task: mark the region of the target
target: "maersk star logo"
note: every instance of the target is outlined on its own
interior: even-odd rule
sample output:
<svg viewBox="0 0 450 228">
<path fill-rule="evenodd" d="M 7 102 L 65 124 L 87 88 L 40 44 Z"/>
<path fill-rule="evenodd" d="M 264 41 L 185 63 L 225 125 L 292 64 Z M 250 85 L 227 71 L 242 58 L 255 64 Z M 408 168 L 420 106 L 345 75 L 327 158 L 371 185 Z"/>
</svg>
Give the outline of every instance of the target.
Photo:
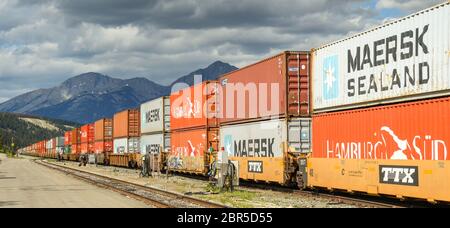
<svg viewBox="0 0 450 228">
<path fill-rule="evenodd" d="M 336 55 L 325 58 L 323 66 L 324 67 L 323 78 L 323 96 L 325 100 L 328 100 L 337 98 L 339 94 L 339 80 L 338 76 L 339 72 L 339 67 L 338 56 Z"/>
<path fill-rule="evenodd" d="M 228 155 L 229 156 L 233 156 L 232 145 L 233 147 L 233 142 L 232 135 L 226 135 L 224 138 L 224 146 L 225 151 Z"/>
</svg>

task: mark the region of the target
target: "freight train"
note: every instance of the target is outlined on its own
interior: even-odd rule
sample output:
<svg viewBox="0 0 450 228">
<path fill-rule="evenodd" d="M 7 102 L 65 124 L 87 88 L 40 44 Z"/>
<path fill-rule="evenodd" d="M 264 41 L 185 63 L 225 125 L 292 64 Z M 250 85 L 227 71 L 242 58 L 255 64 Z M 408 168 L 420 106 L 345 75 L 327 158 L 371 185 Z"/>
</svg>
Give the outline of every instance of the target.
<svg viewBox="0 0 450 228">
<path fill-rule="evenodd" d="M 62 144 L 62 138 L 39 142 L 20 150 L 24 153 L 46 157 L 56 157 L 56 153 L 64 151 L 64 159 L 76 160 L 81 153 L 96 154 L 100 163 L 118 166 L 139 167 L 142 154 L 157 154 L 162 168 L 177 172 L 207 175 L 215 161 L 226 155 L 235 164 L 238 177 L 245 180 L 286 185 L 298 185 L 301 189 L 316 188 L 420 199 L 432 202 L 450 202 L 450 29 L 450 3 L 447 2 L 375 28 L 306 52 L 288 51 L 224 75 L 215 81 L 203 82 L 141 105 L 140 109 L 126 110 L 114 116 L 66 133 Z"/>
</svg>

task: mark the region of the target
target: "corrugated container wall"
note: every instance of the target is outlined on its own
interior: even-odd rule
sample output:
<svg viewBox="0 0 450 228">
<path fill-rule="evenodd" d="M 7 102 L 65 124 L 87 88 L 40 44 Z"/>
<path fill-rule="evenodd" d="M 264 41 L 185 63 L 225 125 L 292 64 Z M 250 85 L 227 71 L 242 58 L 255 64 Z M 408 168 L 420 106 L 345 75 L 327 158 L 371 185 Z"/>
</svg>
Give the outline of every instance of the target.
<svg viewBox="0 0 450 228">
<path fill-rule="evenodd" d="M 95 153 L 112 153 L 114 149 L 113 146 L 113 141 L 111 140 L 107 140 L 109 141 L 96 141 L 94 145 L 94 149 Z"/>
<path fill-rule="evenodd" d="M 310 114 L 310 57 L 309 52 L 285 52 L 220 77 L 218 80 L 221 85 L 219 108 L 220 124 L 252 119 L 263 119 L 276 116 L 280 116 L 287 117 L 286 112 L 290 116 L 301 116 L 308 117 Z"/>
<path fill-rule="evenodd" d="M 64 141 L 64 145 L 69 146 L 72 144 L 72 131 L 67 131 L 66 133 L 65 131 Z"/>
<path fill-rule="evenodd" d="M 315 112 L 321 112 L 341 110 L 364 106 L 364 107 L 382 104 L 443 96 L 450 94 L 450 3 L 446 3 L 431 8 L 346 39 L 322 47 L 312 52 L 313 66 L 313 107 Z"/>
<path fill-rule="evenodd" d="M 80 144 L 72 144 L 71 146 L 70 153 L 73 154 L 80 154 L 81 152 L 81 148 Z"/>
<path fill-rule="evenodd" d="M 113 136 L 115 139 L 117 138 L 136 137 L 140 137 L 140 113 L 139 109 L 133 109 L 129 110 L 126 110 L 121 112 L 114 115 L 113 122 Z"/>
<path fill-rule="evenodd" d="M 113 119 L 108 118 L 106 119 L 102 119 L 95 122 L 95 141 L 105 141 L 112 140 L 113 128 Z"/>
<path fill-rule="evenodd" d="M 140 153 L 140 138 L 122 138 L 118 139 L 114 139 L 114 143 L 113 144 L 114 148 L 114 152 L 115 154 L 134 153 Z"/>
<path fill-rule="evenodd" d="M 93 143 L 94 141 L 94 124 L 88 124 L 81 127 L 81 143 Z"/>
<path fill-rule="evenodd" d="M 214 81 L 208 81 L 171 94 L 170 99 L 171 110 L 170 125 L 172 131 L 183 129 L 207 127 L 205 126 L 213 127 L 217 126 L 216 112 L 218 84 Z"/>
<path fill-rule="evenodd" d="M 163 97 L 150 101 L 141 105 L 140 112 L 141 110 L 141 134 L 148 134 L 166 132 L 170 131 L 170 97 Z"/>
<path fill-rule="evenodd" d="M 76 129 L 72 130 L 71 138 L 73 139 L 71 141 L 73 146 L 75 144 L 80 144 L 81 142 L 81 132 L 80 128 L 74 128 Z"/>
<path fill-rule="evenodd" d="M 171 170 L 181 171 L 193 173 L 206 174 L 209 162 L 205 154 L 211 145 L 215 151 L 218 151 L 219 138 L 217 129 L 208 129 L 205 128 L 201 129 L 193 129 L 185 131 L 181 131 L 171 132 L 171 149 L 168 161 L 168 165 Z"/>
<path fill-rule="evenodd" d="M 450 98 L 444 98 L 389 106 L 319 115 L 313 117 L 313 158 L 321 158 L 359 159 L 382 160 L 450 160 L 450 116 Z"/>
<path fill-rule="evenodd" d="M 142 134 L 140 143 L 141 147 L 141 153 L 144 154 L 158 154 L 163 151 L 170 151 L 170 134 L 168 133 L 165 134 L 161 133 L 161 134 L 143 135 Z"/>
<path fill-rule="evenodd" d="M 57 137 L 56 140 L 56 146 L 59 147 L 64 147 L 65 143 L 65 137 Z"/>
</svg>

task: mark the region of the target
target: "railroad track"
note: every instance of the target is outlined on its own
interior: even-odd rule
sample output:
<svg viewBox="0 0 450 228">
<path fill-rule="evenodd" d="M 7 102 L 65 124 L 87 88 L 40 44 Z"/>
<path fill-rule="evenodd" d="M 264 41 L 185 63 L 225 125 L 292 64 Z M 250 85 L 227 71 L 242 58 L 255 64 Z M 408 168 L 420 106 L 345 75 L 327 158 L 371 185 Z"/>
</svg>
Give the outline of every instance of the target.
<svg viewBox="0 0 450 228">
<path fill-rule="evenodd" d="M 363 195 L 365 194 L 351 194 L 343 192 L 316 191 L 310 190 L 302 191 L 294 188 L 254 183 L 253 182 L 241 181 L 241 186 L 238 188 L 245 189 L 252 189 L 269 190 L 289 193 L 306 197 L 316 197 L 329 199 L 335 205 L 344 204 L 367 208 L 397 208 L 420 207 L 432 207 L 434 206 L 423 202 L 407 201 L 404 202 L 396 199 L 386 197 Z M 223 205 L 215 204 L 211 205 L 210 202 L 206 202 L 198 199 L 183 195 L 178 194 L 173 197 L 183 197 L 192 201 L 194 201 L 193 205 L 200 205 L 200 207 L 213 208 L 225 207 Z M 110 178 L 67 167 L 58 166 L 58 167 L 103 178 L 111 179 Z M 176 175 L 188 178 L 200 180 L 208 181 L 208 178 L 201 176 L 196 176 L 181 174 L 176 174 Z M 145 188 L 152 189 L 154 188 L 141 186 L 115 179 L 111 180 L 124 184 L 130 184 L 140 189 Z M 160 194 L 168 194 L 160 189 L 154 189 L 154 191 L 161 192 Z M 134 197 L 146 201 L 149 199 L 142 199 L 142 195 L 139 195 Z M 175 207 L 168 205 L 159 205 L 159 207 Z M 132 197 L 134 193 L 129 191 L 127 194 Z M 116 190 L 105 186 L 100 187 L 108 188 L 112 190 Z M 99 184 L 92 181 L 89 181 L 94 184 Z M 47 165 L 51 165 L 50 163 L 46 163 Z M 169 194 L 177 194 L 169 192 Z M 158 205 L 158 202 L 154 203 Z"/>
<path fill-rule="evenodd" d="M 103 188 L 111 190 L 141 201 L 157 208 L 226 208 L 227 206 L 191 197 L 176 193 L 150 187 L 143 186 L 120 180 L 95 174 L 71 168 L 49 163 L 44 161 L 39 161 L 35 160 L 35 163 L 42 165 L 51 169 L 56 170 Z"/>
<path fill-rule="evenodd" d="M 276 186 L 269 186 L 261 184 L 250 182 L 242 182 L 242 188 L 255 189 L 269 190 L 289 193 L 306 197 L 316 197 L 329 199 L 331 201 L 336 204 L 344 204 L 351 205 L 359 207 L 368 208 L 397 208 L 420 207 L 427 207 L 422 204 L 412 204 L 408 202 L 401 202 L 395 199 L 373 196 L 353 194 L 342 192 L 333 192 L 331 193 L 326 191 L 312 190 L 300 190 L 288 187 Z"/>
<path fill-rule="evenodd" d="M 296 190 L 295 189 L 294 194 L 299 194 L 305 196 L 318 197 L 331 199 L 329 200 L 336 202 L 336 204 L 346 204 L 353 205 L 358 207 L 367 208 L 404 208 L 406 207 L 395 203 L 381 202 L 381 200 L 377 199 L 378 200 L 372 199 L 366 199 L 365 200 L 363 196 L 346 197 L 348 196 L 339 195 L 328 193 L 321 193 L 310 191 L 304 191 Z"/>
</svg>

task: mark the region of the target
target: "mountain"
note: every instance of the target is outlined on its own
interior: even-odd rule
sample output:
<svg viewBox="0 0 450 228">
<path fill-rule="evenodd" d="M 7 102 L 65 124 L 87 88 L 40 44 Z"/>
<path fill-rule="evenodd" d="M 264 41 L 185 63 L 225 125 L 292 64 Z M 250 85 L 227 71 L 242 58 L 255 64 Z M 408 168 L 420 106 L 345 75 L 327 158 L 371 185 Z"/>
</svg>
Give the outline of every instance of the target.
<svg viewBox="0 0 450 228">
<path fill-rule="evenodd" d="M 81 123 L 90 123 L 101 118 L 110 117 L 115 113 L 122 110 L 136 107 L 146 101 L 170 94 L 172 86 L 177 83 L 184 83 L 189 85 L 193 85 L 193 75 L 202 75 L 204 80 L 211 80 L 215 79 L 221 75 L 237 69 L 229 64 L 218 61 L 204 69 L 200 69 L 181 77 L 169 86 L 160 85 L 145 78 L 134 78 L 125 80 L 112 78 L 108 76 L 93 72 L 87 73 L 70 78 L 57 87 L 46 89 L 41 89 L 18 96 L 0 104 L 0 112 L 19 113 L 29 114 L 51 118 L 60 119 Z"/>
<path fill-rule="evenodd" d="M 8 147 L 11 145 L 11 142 L 14 138 L 15 148 L 20 148 L 39 141 L 43 139 L 48 139 L 63 135 L 64 132 L 79 126 L 78 124 L 66 121 L 56 120 L 49 119 L 20 114 L 0 113 L 0 145 Z"/>
<path fill-rule="evenodd" d="M 200 69 L 189 74 L 181 77 L 171 84 L 171 86 L 172 86 L 178 83 L 183 83 L 187 84 L 191 87 L 194 83 L 194 75 L 202 75 L 202 77 L 203 81 L 210 80 L 214 80 L 218 78 L 218 76 L 237 70 L 238 68 L 227 63 L 222 62 L 220 61 L 216 61 L 208 67 L 204 69 Z"/>
</svg>

